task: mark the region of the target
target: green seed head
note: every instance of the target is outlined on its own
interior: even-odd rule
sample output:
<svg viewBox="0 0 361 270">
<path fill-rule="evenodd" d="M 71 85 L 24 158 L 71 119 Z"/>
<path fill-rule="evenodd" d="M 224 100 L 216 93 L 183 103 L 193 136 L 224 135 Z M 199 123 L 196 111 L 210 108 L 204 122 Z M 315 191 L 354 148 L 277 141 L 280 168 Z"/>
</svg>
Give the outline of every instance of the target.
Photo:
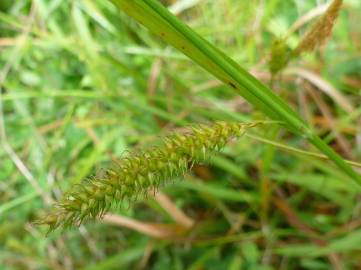
<svg viewBox="0 0 361 270">
<path fill-rule="evenodd" d="M 159 146 L 135 152 L 130 152 L 124 157 L 114 163 L 111 167 L 84 181 L 71 191 L 64 195 L 63 199 L 55 205 L 49 214 L 37 223 L 49 225 L 50 231 L 60 227 L 64 227 L 81 224 L 85 220 L 100 217 L 115 203 L 119 203 L 124 200 L 134 200 L 140 195 L 144 195 L 151 189 L 155 189 L 164 184 L 172 178 L 184 174 L 189 168 L 190 164 L 207 161 L 212 153 L 220 150 L 232 138 L 241 136 L 247 129 L 257 125 L 260 122 L 252 123 L 235 123 L 217 122 L 211 126 L 201 125 L 191 128 L 187 132 L 173 134 L 164 138 Z"/>
</svg>

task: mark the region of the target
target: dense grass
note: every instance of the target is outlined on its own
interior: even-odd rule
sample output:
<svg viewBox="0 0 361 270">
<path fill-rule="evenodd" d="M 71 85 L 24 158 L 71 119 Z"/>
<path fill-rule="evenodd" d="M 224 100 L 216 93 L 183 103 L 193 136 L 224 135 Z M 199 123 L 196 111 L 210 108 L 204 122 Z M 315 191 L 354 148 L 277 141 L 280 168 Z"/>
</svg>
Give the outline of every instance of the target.
<svg viewBox="0 0 361 270">
<path fill-rule="evenodd" d="M 145 200 L 115 209 L 102 221 L 89 222 L 80 227 L 45 235 L 46 229 L 32 224 L 65 190 L 101 168 L 128 149 L 137 149 L 176 129 L 192 123 L 203 123 L 217 121 L 251 121 L 263 119 L 267 116 L 251 106 L 230 89 L 122 13 L 107 1 L 35 1 L 1 1 L 0 6 L 0 83 L 1 87 L 0 110 L 1 147 L 0 156 L 0 269 L 129 269 L 133 267 L 148 269 L 354 269 L 361 267 L 359 260 L 361 235 L 360 222 L 359 188 L 341 171 L 323 157 L 304 139 L 276 127 L 258 128 L 247 136 L 233 142 L 207 165 L 195 166 L 185 179 L 165 187 L 155 197 L 152 191 Z M 296 20 L 325 1 L 210 1 L 163 1 L 201 35 L 225 52 L 281 96 L 314 127 L 319 135 L 346 159 L 354 161 L 354 169 L 360 173 L 361 147 L 360 137 L 361 31 L 358 22 L 361 6 L 358 1 L 346 1 L 331 38 L 325 46 L 290 63 L 284 71 L 272 79 L 267 64 L 274 40 L 284 36 Z M 304 25 L 291 34 L 286 45 L 295 49 L 302 35 L 313 21 L 306 21 Z"/>
</svg>

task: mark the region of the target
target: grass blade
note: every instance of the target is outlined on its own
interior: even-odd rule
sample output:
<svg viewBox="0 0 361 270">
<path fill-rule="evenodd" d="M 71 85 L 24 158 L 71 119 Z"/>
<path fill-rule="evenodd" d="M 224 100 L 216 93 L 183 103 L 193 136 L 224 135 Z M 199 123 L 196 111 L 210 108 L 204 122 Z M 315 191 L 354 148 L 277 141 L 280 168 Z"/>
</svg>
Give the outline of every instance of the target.
<svg viewBox="0 0 361 270">
<path fill-rule="evenodd" d="M 172 14 L 156 0 L 111 0 L 116 6 L 145 26 L 151 31 L 182 52 L 216 77 L 231 87 L 252 104 L 273 119 L 283 121 L 288 129 L 293 132 L 302 136 L 308 140 L 332 160 L 348 175 L 359 184 L 361 184 L 361 178 L 339 155 L 314 133 L 296 112 L 266 86 L 241 67 L 235 62 L 196 33 Z"/>
</svg>

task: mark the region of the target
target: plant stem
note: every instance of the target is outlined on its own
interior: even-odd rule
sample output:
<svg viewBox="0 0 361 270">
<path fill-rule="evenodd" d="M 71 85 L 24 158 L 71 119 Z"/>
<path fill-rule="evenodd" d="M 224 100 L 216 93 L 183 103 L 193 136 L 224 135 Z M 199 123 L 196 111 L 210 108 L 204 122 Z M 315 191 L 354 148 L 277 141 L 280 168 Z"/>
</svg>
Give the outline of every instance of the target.
<svg viewBox="0 0 361 270">
<path fill-rule="evenodd" d="M 252 104 L 274 120 L 284 121 L 288 129 L 294 133 L 302 136 L 307 139 L 334 162 L 334 163 L 361 186 L 361 178 L 338 154 L 313 132 L 298 114 L 270 89 L 254 77 L 226 55 L 196 33 L 172 14 L 156 0 L 111 0 L 118 8 L 122 10 L 142 24 L 155 34 L 159 36 L 186 55 L 219 79 L 231 87 Z"/>
</svg>

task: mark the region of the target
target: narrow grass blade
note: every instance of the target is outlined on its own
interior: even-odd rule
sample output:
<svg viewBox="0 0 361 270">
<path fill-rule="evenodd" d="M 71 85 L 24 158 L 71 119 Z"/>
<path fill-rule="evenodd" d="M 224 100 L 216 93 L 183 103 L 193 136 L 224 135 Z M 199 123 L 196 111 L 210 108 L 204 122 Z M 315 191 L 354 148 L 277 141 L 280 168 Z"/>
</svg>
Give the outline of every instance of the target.
<svg viewBox="0 0 361 270">
<path fill-rule="evenodd" d="M 361 177 L 331 148 L 314 133 L 296 112 L 266 86 L 241 67 L 235 62 L 196 33 L 172 14 L 156 0 L 111 0 L 116 6 L 145 26 L 151 31 L 182 52 L 205 69 L 222 81 L 231 87 L 252 104 L 273 119 L 283 121 L 288 129 L 297 134 L 301 135 L 307 139 L 332 160 L 347 174 L 359 184 L 361 184 Z"/>
</svg>

